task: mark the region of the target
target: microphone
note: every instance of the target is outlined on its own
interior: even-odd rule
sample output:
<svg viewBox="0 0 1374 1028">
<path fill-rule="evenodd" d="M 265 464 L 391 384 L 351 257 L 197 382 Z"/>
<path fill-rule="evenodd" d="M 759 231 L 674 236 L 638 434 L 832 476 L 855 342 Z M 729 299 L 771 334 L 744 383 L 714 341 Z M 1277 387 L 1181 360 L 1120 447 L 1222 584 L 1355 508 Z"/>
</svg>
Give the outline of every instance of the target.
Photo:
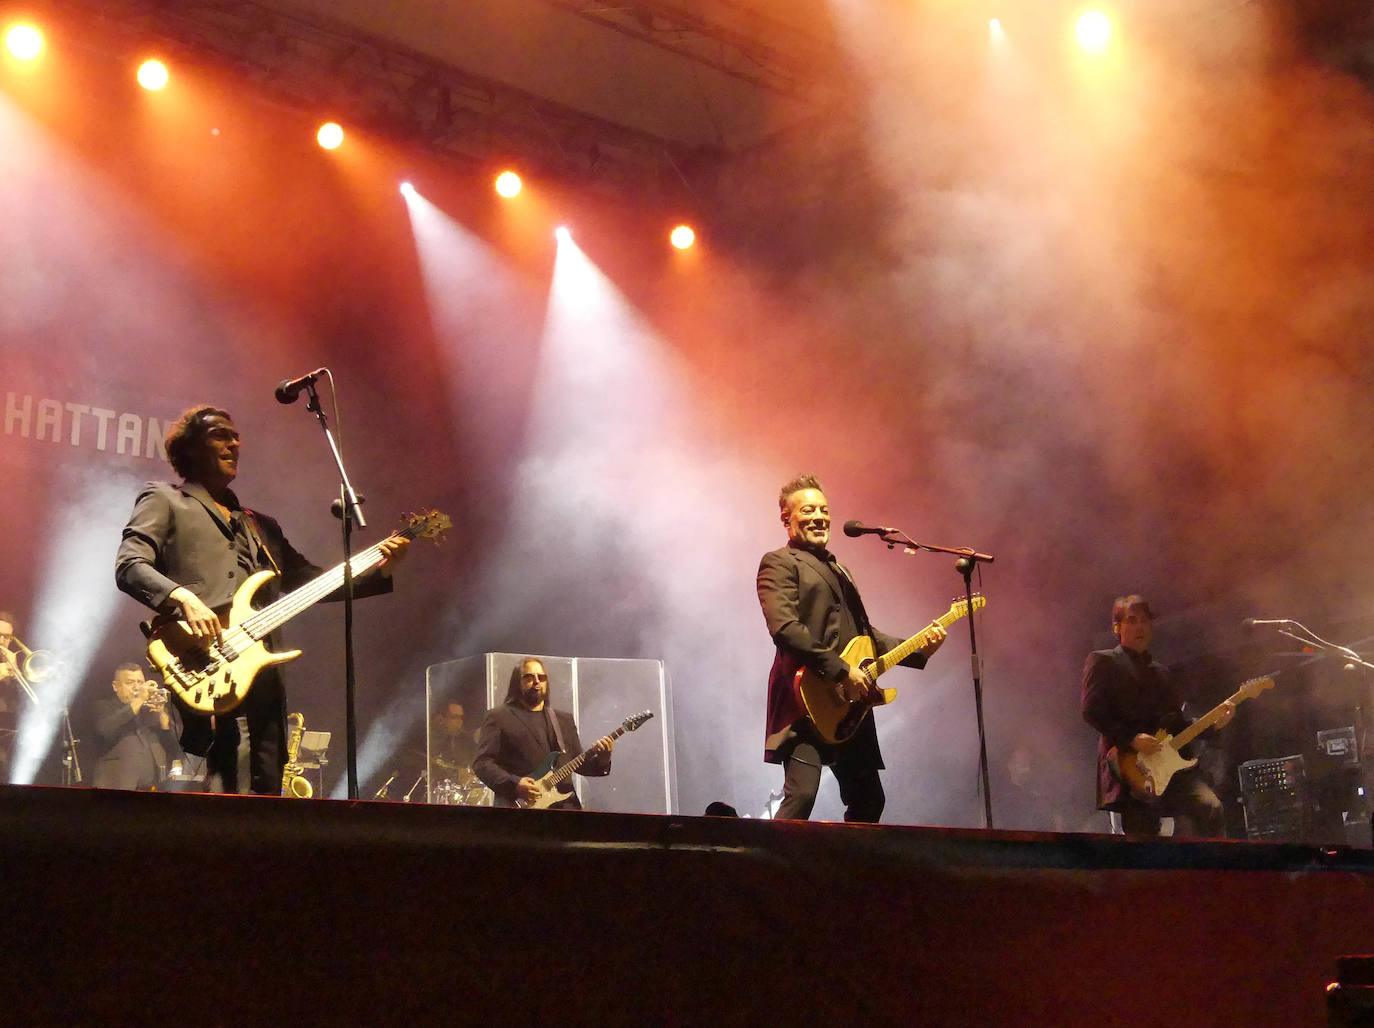
<svg viewBox="0 0 1374 1028">
<path fill-rule="evenodd" d="M 897 529 L 881 526 L 873 526 L 867 525 L 857 520 L 850 520 L 843 525 L 843 533 L 849 537 L 857 537 L 868 534 L 876 534 L 881 535 L 896 532 Z"/>
<path fill-rule="evenodd" d="M 1243 620 L 1242 625 L 1245 629 L 1252 629 L 1257 626 L 1286 626 L 1295 623 L 1288 619 L 1263 619 L 1247 618 Z"/>
<path fill-rule="evenodd" d="M 296 379 L 284 380 L 276 386 L 275 395 L 278 402 L 285 405 L 294 403 L 303 389 L 313 384 L 320 375 L 325 373 L 327 369 L 322 367 Z"/>
</svg>

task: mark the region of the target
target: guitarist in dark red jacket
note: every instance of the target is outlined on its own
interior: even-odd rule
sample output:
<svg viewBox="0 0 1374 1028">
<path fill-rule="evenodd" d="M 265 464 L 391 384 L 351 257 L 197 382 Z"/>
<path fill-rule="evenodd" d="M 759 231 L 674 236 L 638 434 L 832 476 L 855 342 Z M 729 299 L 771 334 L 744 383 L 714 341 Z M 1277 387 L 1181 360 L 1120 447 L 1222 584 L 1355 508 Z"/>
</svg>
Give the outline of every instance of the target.
<svg viewBox="0 0 1374 1028">
<path fill-rule="evenodd" d="M 1182 701 L 1162 665 L 1152 659 L 1148 649 L 1152 638 L 1152 616 L 1148 601 L 1138 594 L 1115 599 L 1111 624 L 1120 644 L 1113 649 L 1093 652 L 1087 658 L 1083 672 L 1081 706 L 1084 720 L 1099 732 L 1097 788 L 1097 809 L 1119 812 L 1127 836 L 1158 836 L 1163 816 L 1186 817 L 1191 826 L 1186 833 L 1206 837 L 1225 837 L 1225 818 L 1222 803 L 1197 767 L 1175 774 L 1159 799 L 1151 803 L 1134 797 L 1113 766 L 1108 754 L 1114 748 L 1128 760 L 1132 751 L 1150 754 L 1161 747 L 1154 734 L 1162 729 L 1175 736 L 1190 724 L 1182 711 Z M 1226 713 L 1216 722 L 1217 729 L 1227 723 L 1235 710 L 1228 700 Z"/>
<path fill-rule="evenodd" d="M 793 686 L 797 670 L 807 667 L 826 681 L 838 683 L 851 701 L 865 698 L 875 685 L 839 655 L 860 633 L 872 634 L 879 654 L 889 652 L 903 641 L 873 629 L 851 577 L 826 548 L 830 531 L 830 511 L 819 480 L 805 474 L 784 485 L 779 496 L 780 517 L 788 535 L 788 546 L 763 555 L 757 575 L 757 592 L 769 632 L 777 648 L 769 680 L 765 761 L 785 765 L 783 798 L 775 816 L 780 819 L 808 819 L 814 805 L 823 765 L 830 766 L 839 785 L 847 821 L 877 823 L 886 800 L 878 771 L 884 767 L 872 716 L 866 716 L 852 738 L 839 745 L 828 744 L 817 735 Z M 903 661 L 903 665 L 920 669 L 944 640 L 946 631 L 936 624 L 929 630 L 934 641 Z"/>
<path fill-rule="evenodd" d="M 117 552 L 115 574 L 118 588 L 159 613 L 177 614 L 197 639 L 219 639 L 223 628 L 217 611 L 228 607 L 237 589 L 252 574 L 267 567 L 280 573 L 283 590 L 295 589 L 322 571 L 292 547 L 274 518 L 243 508 L 229 486 L 237 476 L 241 440 L 228 412 L 213 406 L 198 406 L 185 411 L 168 430 L 164 449 L 173 468 L 184 480 L 179 484 L 149 482 L 137 499 Z M 251 789 L 257 794 L 280 794 L 285 757 L 286 701 L 277 668 L 262 668 L 240 707 L 211 724 L 208 716 L 184 708 L 181 744 L 187 753 L 207 756 L 211 774 L 218 773 L 225 791 L 237 791 L 238 713 L 246 717 L 250 738 Z M 355 597 L 391 591 L 390 567 L 408 548 L 409 540 L 394 536 L 381 545 L 388 558 L 378 574 L 357 583 Z M 270 592 L 257 595 L 270 601 Z"/>
</svg>

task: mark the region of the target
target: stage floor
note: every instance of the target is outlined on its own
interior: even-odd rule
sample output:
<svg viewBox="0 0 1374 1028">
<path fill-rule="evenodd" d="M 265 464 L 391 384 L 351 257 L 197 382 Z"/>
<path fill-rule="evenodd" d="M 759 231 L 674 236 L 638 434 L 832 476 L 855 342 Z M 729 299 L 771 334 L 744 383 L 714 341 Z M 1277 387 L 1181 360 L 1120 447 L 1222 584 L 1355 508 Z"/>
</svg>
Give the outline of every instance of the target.
<svg viewBox="0 0 1374 1028">
<path fill-rule="evenodd" d="M 1243 842 L 1131 842 L 1115 837 L 497 809 L 8 786 L 0 789 L 5 872 L 0 907 L 10 956 L 3 1015 L 8 1023 L 523 1023 L 550 1018 L 572 1023 L 855 1022 L 917 1024 L 1096 1025 L 1165 1020 L 1183 1025 L 1325 1025 L 1325 990 L 1339 954 L 1374 951 L 1374 851 Z"/>
</svg>

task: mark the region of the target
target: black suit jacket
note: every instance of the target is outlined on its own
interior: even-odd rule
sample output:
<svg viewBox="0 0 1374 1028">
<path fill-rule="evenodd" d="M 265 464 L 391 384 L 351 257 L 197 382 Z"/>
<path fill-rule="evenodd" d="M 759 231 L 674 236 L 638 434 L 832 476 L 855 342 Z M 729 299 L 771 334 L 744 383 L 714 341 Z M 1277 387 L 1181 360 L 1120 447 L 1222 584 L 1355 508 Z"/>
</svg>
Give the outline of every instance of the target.
<svg viewBox="0 0 1374 1028">
<path fill-rule="evenodd" d="M 1138 733 L 1154 734 L 1162 728 L 1174 734 L 1187 727 L 1189 721 L 1182 712 L 1182 702 L 1163 666 L 1156 661 L 1133 658 L 1123 646 L 1109 650 L 1095 651 L 1088 656 L 1083 670 L 1081 708 L 1084 720 L 1099 732 L 1097 787 L 1097 805 L 1099 809 L 1119 810 L 1124 803 L 1133 802 L 1127 789 L 1113 771 L 1107 756 L 1110 749 L 1128 747 Z"/>
<path fill-rule="evenodd" d="M 95 707 L 95 731 L 103 749 L 92 778 L 93 787 L 135 790 L 154 788 L 164 779 L 172 761 L 182 759 L 182 753 L 176 739 L 177 713 L 168 709 L 173 728 L 162 730 L 157 715 L 143 708 L 136 714 L 116 696 L 111 695 L 97 699 Z"/>
<path fill-rule="evenodd" d="M 517 782 L 538 767 L 551 751 L 546 734 L 533 732 L 512 703 L 505 703 L 487 712 L 478 734 L 476 755 L 473 761 L 473 771 L 492 791 L 497 801 L 506 806 L 513 806 L 517 796 Z M 581 753 L 582 748 L 572 714 L 562 711 L 554 711 L 565 748 L 557 763 L 557 767 Z M 594 754 L 584 762 L 578 773 L 590 776 L 601 776 L 610 773 L 610 754 Z M 570 799 L 555 806 L 581 809 L 575 793 Z"/>
<path fill-rule="evenodd" d="M 853 580 L 845 581 L 828 563 L 810 551 L 787 546 L 763 555 L 755 584 L 769 633 L 777 646 L 769 678 L 765 749 L 765 761 L 779 762 L 778 749 L 795 734 L 794 727 L 806 714 L 794 687 L 795 673 L 805 666 L 827 681 L 840 681 L 848 669 L 839 653 L 858 635 L 870 630 L 879 653 L 888 652 L 904 641 L 871 627 Z M 925 665 L 925 654 L 914 653 L 902 665 L 921 669 Z M 878 753 L 877 766 L 883 766 Z"/>
<path fill-rule="evenodd" d="M 203 486 L 198 483 L 149 482 L 137 498 L 116 556 L 116 583 L 120 589 L 147 606 L 164 613 L 178 609 L 168 596 L 179 586 L 185 586 L 209 607 L 218 611 L 228 606 L 248 574 L 239 566 L 231 527 Z M 257 538 L 250 541 L 254 567 L 272 567 L 272 560 L 282 573 L 282 588 L 290 591 L 322 572 L 289 543 L 276 520 L 259 512 L 253 512 Z M 368 591 L 389 591 L 390 578 L 383 578 L 385 584 Z M 271 556 L 271 562 L 261 551 L 258 540 Z M 272 599 L 270 591 L 263 598 Z"/>
</svg>

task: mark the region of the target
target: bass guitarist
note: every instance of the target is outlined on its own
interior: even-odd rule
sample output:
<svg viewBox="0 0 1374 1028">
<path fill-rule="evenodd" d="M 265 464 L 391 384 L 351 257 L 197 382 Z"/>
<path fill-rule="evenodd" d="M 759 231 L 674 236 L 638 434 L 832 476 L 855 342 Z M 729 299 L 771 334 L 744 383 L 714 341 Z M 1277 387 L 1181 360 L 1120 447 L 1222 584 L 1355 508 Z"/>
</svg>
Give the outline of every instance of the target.
<svg viewBox="0 0 1374 1028">
<path fill-rule="evenodd" d="M 836 746 L 823 741 L 809 720 L 794 685 L 797 672 L 806 667 L 852 700 L 867 699 L 876 687 L 871 679 L 839 655 L 859 634 L 872 634 L 879 654 L 894 649 L 902 642 L 871 627 L 852 577 L 826 548 L 832 520 L 821 483 L 812 475 L 801 475 L 784 485 L 778 495 L 781 520 L 789 538 L 787 545 L 762 556 L 756 582 L 758 597 L 776 652 L 769 679 L 765 748 L 765 762 L 784 764 L 783 797 L 775 815 L 778 819 L 809 819 L 814 805 L 823 765 L 830 766 L 839 786 L 847 821 L 877 823 L 886 803 L 879 772 L 884 767 L 872 716 L 866 716 L 850 740 Z M 947 635 L 938 623 L 928 630 L 930 641 L 902 662 L 904 666 L 922 668 Z"/>
<path fill-rule="evenodd" d="M 573 715 L 555 710 L 549 700 L 549 676 L 541 660 L 528 656 L 513 666 L 504 703 L 488 711 L 479 730 L 473 772 L 492 791 L 497 802 L 508 807 L 520 802 L 534 804 L 539 798 L 539 788 L 531 773 L 551 752 L 561 754 L 555 767 L 582 752 Z M 599 740 L 577 772 L 589 776 L 604 776 L 610 772 L 613 741 L 608 737 Z M 575 791 L 566 799 L 552 805 L 551 809 L 582 809 Z"/>
<path fill-rule="evenodd" d="M 176 614 L 195 638 L 208 642 L 220 639 L 223 626 L 217 611 L 228 608 L 238 587 L 253 573 L 269 568 L 281 575 L 280 588 L 290 591 L 322 572 L 289 543 L 275 519 L 243 507 L 230 487 L 238 472 L 241 439 L 227 410 L 203 405 L 186 410 L 168 429 L 164 445 L 169 462 L 182 483 L 149 482 L 139 494 L 116 556 L 115 577 L 119 589 L 159 613 Z M 250 740 L 250 776 L 252 792 L 279 796 L 285 760 L 286 702 L 280 675 L 275 666 L 260 670 L 239 710 L 212 719 L 183 707 L 182 749 L 206 757 L 208 771 L 219 776 L 224 791 L 237 792 L 238 713 L 246 717 Z M 381 544 L 387 559 L 376 574 L 355 583 L 355 597 L 391 591 L 390 571 L 410 543 L 406 538 L 392 537 Z"/>
<path fill-rule="evenodd" d="M 1097 788 L 1097 809 L 1119 812 L 1126 836 L 1159 836 L 1162 816 L 1182 818 L 1189 824 L 1175 835 L 1189 834 L 1201 837 L 1225 838 L 1225 809 L 1199 769 L 1193 768 L 1174 775 L 1163 795 L 1151 803 L 1134 796 L 1115 768 L 1111 750 L 1115 748 L 1120 759 L 1128 759 L 1133 752 L 1151 754 L 1161 747 L 1154 734 L 1162 729 L 1176 735 L 1190 724 L 1182 711 L 1182 702 L 1163 666 L 1151 658 L 1152 614 L 1147 599 L 1135 594 L 1116 598 L 1112 610 L 1112 628 L 1120 644 L 1113 649 L 1090 653 L 1083 669 L 1081 707 L 1084 720 L 1099 733 Z M 1234 715 L 1234 703 L 1228 700 L 1214 727 L 1223 727 Z"/>
</svg>

